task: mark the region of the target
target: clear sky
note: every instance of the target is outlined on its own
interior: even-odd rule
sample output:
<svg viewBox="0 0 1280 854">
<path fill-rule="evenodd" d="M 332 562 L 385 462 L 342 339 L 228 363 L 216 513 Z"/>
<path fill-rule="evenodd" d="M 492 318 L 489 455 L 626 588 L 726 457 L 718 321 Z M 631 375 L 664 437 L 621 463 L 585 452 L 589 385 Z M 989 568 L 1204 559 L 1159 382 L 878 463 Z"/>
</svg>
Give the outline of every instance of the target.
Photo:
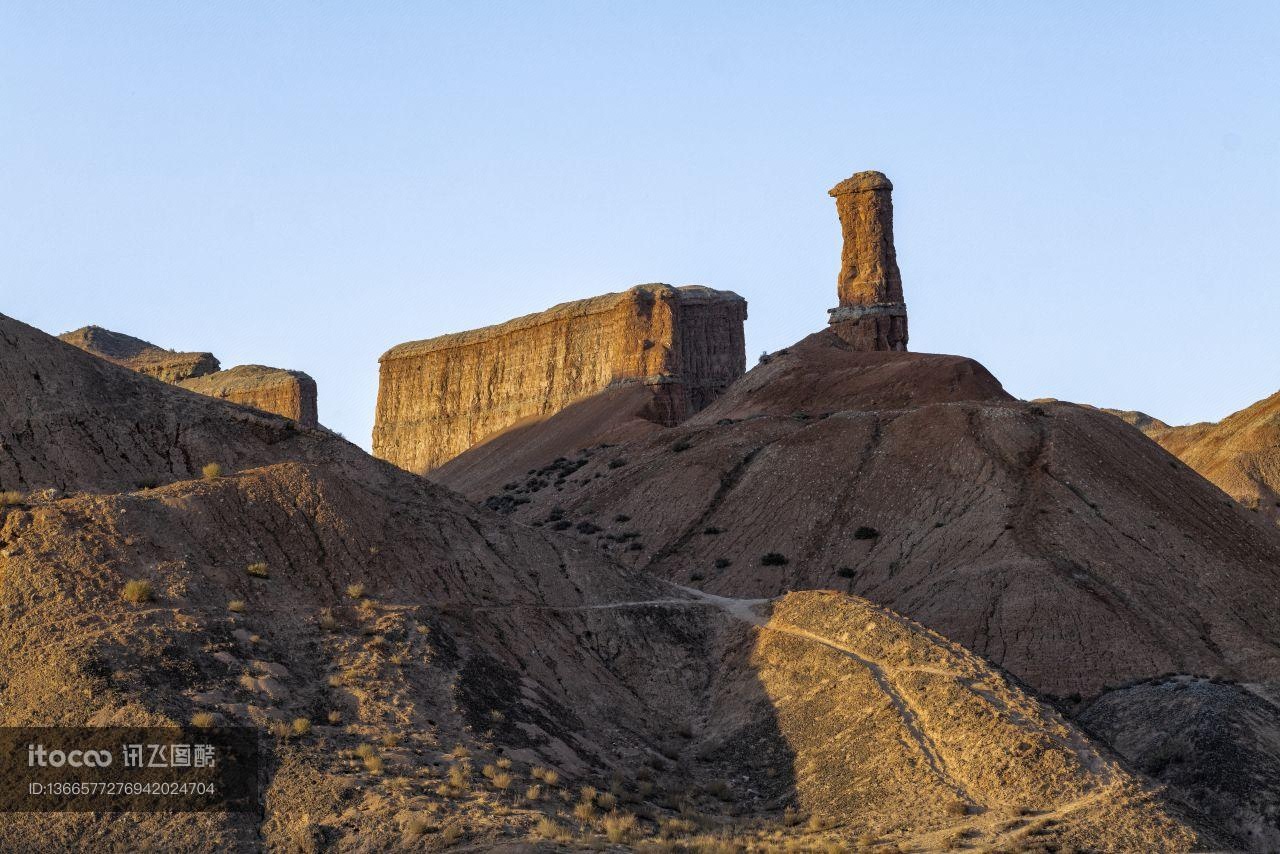
<svg viewBox="0 0 1280 854">
<path fill-rule="evenodd" d="M 93 322 L 176 349 L 212 350 L 225 364 L 258 363 L 308 370 L 319 382 L 321 420 L 367 447 L 375 407 L 377 356 L 396 343 L 505 320 L 564 301 L 652 281 L 731 288 L 749 299 L 748 363 L 821 327 L 834 300 L 840 235 L 829 187 L 857 170 L 881 169 L 895 182 L 897 246 L 911 322 L 911 349 L 976 356 L 1018 397 L 1049 396 L 1146 411 L 1173 423 L 1218 418 L 1280 388 L 1280 3 L 476 3 L 7 3 L 0 4 L 0 310 L 54 334 Z"/>
</svg>

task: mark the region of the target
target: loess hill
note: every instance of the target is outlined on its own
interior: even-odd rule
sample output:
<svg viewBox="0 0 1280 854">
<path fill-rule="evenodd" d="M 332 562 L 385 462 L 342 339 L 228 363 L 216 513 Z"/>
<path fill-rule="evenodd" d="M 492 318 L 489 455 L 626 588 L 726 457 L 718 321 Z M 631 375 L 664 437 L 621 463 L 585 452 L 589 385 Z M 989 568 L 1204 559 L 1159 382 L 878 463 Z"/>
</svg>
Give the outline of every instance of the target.
<svg viewBox="0 0 1280 854">
<path fill-rule="evenodd" d="M 524 525 L 365 454 L 332 434 L 182 390 L 94 357 L 0 315 L 0 488 L 23 493 L 0 509 L 0 724 L 187 723 L 196 713 L 261 729 L 266 760 L 263 815 L 10 816 L 0 827 L 4 850 L 432 850 L 460 844 L 485 851 L 528 842 L 563 851 L 605 843 L 608 832 L 631 843 L 664 835 L 691 844 L 729 837 L 767 847 L 792 842 L 837 850 L 895 844 L 906 850 L 1048 844 L 1105 850 L 1188 850 L 1229 841 L 1015 681 L 961 646 L 879 605 L 843 593 L 756 591 L 746 598 L 712 595 L 636 570 L 578 537 Z M 151 601 L 127 602 L 120 593 L 130 579 L 150 582 Z M 948 384 L 987 381 L 976 367 L 958 360 Z M 719 417 L 670 433 L 703 443 Z M 643 471 L 642 448 L 613 474 Z M 745 419 L 814 427 L 789 415 Z M 199 477 L 210 460 L 222 463 L 223 477 Z M 311 722 L 304 735 L 286 731 L 295 718 Z"/>
</svg>

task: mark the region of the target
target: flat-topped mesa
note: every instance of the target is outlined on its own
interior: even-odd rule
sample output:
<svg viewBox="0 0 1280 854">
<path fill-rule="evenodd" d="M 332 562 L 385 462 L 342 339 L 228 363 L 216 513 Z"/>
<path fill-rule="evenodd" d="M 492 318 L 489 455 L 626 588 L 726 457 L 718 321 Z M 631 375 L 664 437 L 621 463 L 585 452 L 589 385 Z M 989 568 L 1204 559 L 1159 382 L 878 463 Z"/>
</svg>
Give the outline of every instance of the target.
<svg viewBox="0 0 1280 854">
<path fill-rule="evenodd" d="M 843 245 L 838 283 L 839 306 L 829 311 L 829 323 L 841 338 L 859 350 L 906 350 L 908 337 L 906 309 L 893 239 L 892 184 L 882 172 L 868 171 L 858 173 L 834 186 L 828 193 L 835 198 L 843 236 Z"/>
<path fill-rule="evenodd" d="M 230 369 L 181 381 L 177 385 L 199 393 L 292 418 L 304 427 L 315 427 L 318 423 L 317 400 L 317 387 L 313 378 L 303 372 L 257 365 L 240 365 Z"/>
<path fill-rule="evenodd" d="M 317 427 L 317 388 L 313 378 L 302 372 L 249 364 L 221 371 L 219 361 L 211 353 L 170 351 L 138 338 L 92 325 L 57 336 L 63 341 L 101 358 L 159 380 L 203 394 L 293 419 L 305 427 Z"/>
<path fill-rule="evenodd" d="M 210 374 L 219 370 L 220 362 L 209 352 L 177 352 L 161 348 L 149 342 L 94 325 L 90 325 L 58 336 L 63 341 L 114 363 L 170 383 Z"/>
<path fill-rule="evenodd" d="M 398 345 L 382 355 L 373 445 L 374 454 L 408 470 L 423 474 L 521 421 L 549 416 L 580 400 L 617 384 L 642 384 L 650 392 L 639 416 L 669 427 L 706 406 L 745 371 L 744 323 L 747 302 L 735 293 L 698 286 L 677 287 L 651 283 L 620 292 L 569 302 L 497 325 Z"/>
</svg>

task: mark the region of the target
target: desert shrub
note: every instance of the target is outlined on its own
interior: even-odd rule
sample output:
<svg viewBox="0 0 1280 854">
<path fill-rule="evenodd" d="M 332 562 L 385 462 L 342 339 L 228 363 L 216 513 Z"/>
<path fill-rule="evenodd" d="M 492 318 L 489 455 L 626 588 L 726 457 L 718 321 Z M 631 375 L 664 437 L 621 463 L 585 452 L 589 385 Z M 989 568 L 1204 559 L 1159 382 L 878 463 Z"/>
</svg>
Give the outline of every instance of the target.
<svg viewBox="0 0 1280 854">
<path fill-rule="evenodd" d="M 269 578 L 269 566 L 264 562 L 255 562 L 246 566 L 246 572 L 251 576 L 259 578 Z"/>
<path fill-rule="evenodd" d="M 544 816 L 539 820 L 534 829 L 534 836 L 545 839 L 554 839 L 561 835 L 561 830 L 557 823 L 550 817 Z"/>
<path fill-rule="evenodd" d="M 593 803 L 599 791 L 596 787 L 588 785 L 580 787 L 579 796 L 581 801 L 587 803 Z"/>
<path fill-rule="evenodd" d="M 358 599 L 362 598 L 365 594 L 366 590 L 365 585 L 357 582 L 347 585 L 345 592 L 349 598 Z"/>
<path fill-rule="evenodd" d="M 417 838 L 422 836 L 432 824 L 426 816 L 420 815 L 411 815 L 405 822 L 403 826 L 403 831 L 406 836 L 412 838 Z"/>
<path fill-rule="evenodd" d="M 525 798 L 530 801 L 539 801 L 542 795 L 542 789 L 540 785 L 536 784 L 532 784 L 525 789 Z"/>
<path fill-rule="evenodd" d="M 595 817 L 595 807 L 590 801 L 583 801 L 574 806 L 573 813 L 574 816 L 580 823 L 585 824 L 591 822 Z"/>
<path fill-rule="evenodd" d="M 383 746 L 387 748 L 395 748 L 399 743 L 399 737 L 394 733 L 387 733 L 382 736 L 380 740 Z"/>
<path fill-rule="evenodd" d="M 661 835 L 668 837 L 672 837 L 690 834 L 697 828 L 695 822 L 687 818 L 666 818 L 661 820 L 659 827 Z"/>
<path fill-rule="evenodd" d="M 197 728 L 205 729 L 213 727 L 216 723 L 216 716 L 209 712 L 197 712 L 191 718 L 191 725 Z"/>
<path fill-rule="evenodd" d="M 873 527 L 867 526 L 859 526 L 854 533 L 854 539 L 865 540 L 878 538 L 879 534 L 878 530 Z"/>
<path fill-rule="evenodd" d="M 228 602 L 228 610 L 234 613 L 242 613 L 246 608 L 246 603 L 242 600 L 232 600 Z"/>
<path fill-rule="evenodd" d="M 355 750 L 357 756 L 361 758 L 367 758 L 371 756 L 376 755 L 377 751 L 371 744 L 364 743 L 359 745 Z"/>
<path fill-rule="evenodd" d="M 384 763 L 381 756 L 375 754 L 363 758 L 363 763 L 366 769 L 369 773 L 377 775 L 382 773 L 384 769 Z"/>
<path fill-rule="evenodd" d="M 0 507 L 9 507 L 22 505 L 25 501 L 25 497 L 23 493 L 18 491 L 9 490 L 0 492 Z"/>
<path fill-rule="evenodd" d="M 616 844 L 626 842 L 635 830 L 637 820 L 635 814 L 612 812 L 604 818 L 604 830 L 609 841 Z"/>
<path fill-rule="evenodd" d="M 505 771 L 498 771 L 490 778 L 493 786 L 499 790 L 505 790 L 510 787 L 514 779 L 513 775 L 509 772 Z"/>
<path fill-rule="evenodd" d="M 714 563 L 715 568 L 720 569 L 726 568 L 732 564 L 732 561 L 730 559 L 721 557 L 723 558 L 717 558 Z"/>
<path fill-rule="evenodd" d="M 789 564 L 789 559 L 781 553 L 775 552 L 768 552 L 761 557 L 761 564 L 765 566 L 782 566 Z"/>
<path fill-rule="evenodd" d="M 207 480 L 214 480 L 222 476 L 223 470 L 221 464 L 214 462 L 210 462 L 203 466 L 201 470 L 203 478 Z"/>
<path fill-rule="evenodd" d="M 448 773 L 448 779 L 449 783 L 453 788 L 460 789 L 464 789 L 468 787 L 470 776 L 470 770 L 465 764 L 457 763 L 450 766 Z"/>
<path fill-rule="evenodd" d="M 310 732 L 312 725 L 310 719 L 303 717 L 298 717 L 293 720 L 291 724 L 292 733 L 297 736 L 304 736 Z"/>
<path fill-rule="evenodd" d="M 341 724 L 343 717 L 342 712 L 338 710 L 332 710 L 328 713 L 327 718 L 328 722 L 332 725 L 336 725 Z"/>
<path fill-rule="evenodd" d="M 618 799 L 616 795 L 611 792 L 597 794 L 596 802 L 602 809 L 611 810 L 617 805 Z"/>
<path fill-rule="evenodd" d="M 511 768 L 513 763 L 511 759 L 503 757 L 496 761 L 496 766 L 500 769 L 506 770 Z"/>
<path fill-rule="evenodd" d="M 497 767 L 492 764 L 487 764 L 482 767 L 482 775 L 487 778 L 491 779 L 497 772 Z"/>
<path fill-rule="evenodd" d="M 124 586 L 121 595 L 128 602 L 138 604 L 153 601 L 155 597 L 153 585 L 149 581 L 136 579 L 128 581 Z"/>
<path fill-rule="evenodd" d="M 534 777 L 541 780 L 549 786 L 555 786 L 559 783 L 560 777 L 559 772 L 553 769 L 540 767 L 534 769 Z"/>
</svg>

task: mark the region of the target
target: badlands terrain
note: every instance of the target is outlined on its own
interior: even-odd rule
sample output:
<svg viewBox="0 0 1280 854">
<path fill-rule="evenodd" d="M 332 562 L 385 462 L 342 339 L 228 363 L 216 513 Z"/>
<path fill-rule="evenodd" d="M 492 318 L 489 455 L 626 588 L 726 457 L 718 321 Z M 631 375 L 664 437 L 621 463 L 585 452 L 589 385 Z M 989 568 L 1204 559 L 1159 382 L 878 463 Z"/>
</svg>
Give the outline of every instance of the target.
<svg viewBox="0 0 1280 854">
<path fill-rule="evenodd" d="M 6 725 L 185 725 L 198 720 L 255 727 L 262 735 L 261 813 L 10 814 L 0 825 L 0 851 L 966 851 L 1131 852 L 1280 850 L 1280 539 L 1271 520 L 1209 471 L 1266 472 L 1265 416 L 1233 417 L 1176 446 L 1151 430 L 1181 430 L 1068 403 L 1016 401 L 983 366 L 967 358 L 909 352 L 906 307 L 893 244 L 891 183 L 880 173 L 860 173 L 832 188 L 844 238 L 836 305 L 822 330 L 746 369 L 741 337 L 747 302 L 729 291 L 649 284 L 478 330 L 394 346 L 383 356 L 373 457 L 308 418 L 306 374 L 263 368 L 221 370 L 209 353 L 175 353 L 96 327 L 56 338 L 0 314 L 0 720 Z"/>
</svg>

